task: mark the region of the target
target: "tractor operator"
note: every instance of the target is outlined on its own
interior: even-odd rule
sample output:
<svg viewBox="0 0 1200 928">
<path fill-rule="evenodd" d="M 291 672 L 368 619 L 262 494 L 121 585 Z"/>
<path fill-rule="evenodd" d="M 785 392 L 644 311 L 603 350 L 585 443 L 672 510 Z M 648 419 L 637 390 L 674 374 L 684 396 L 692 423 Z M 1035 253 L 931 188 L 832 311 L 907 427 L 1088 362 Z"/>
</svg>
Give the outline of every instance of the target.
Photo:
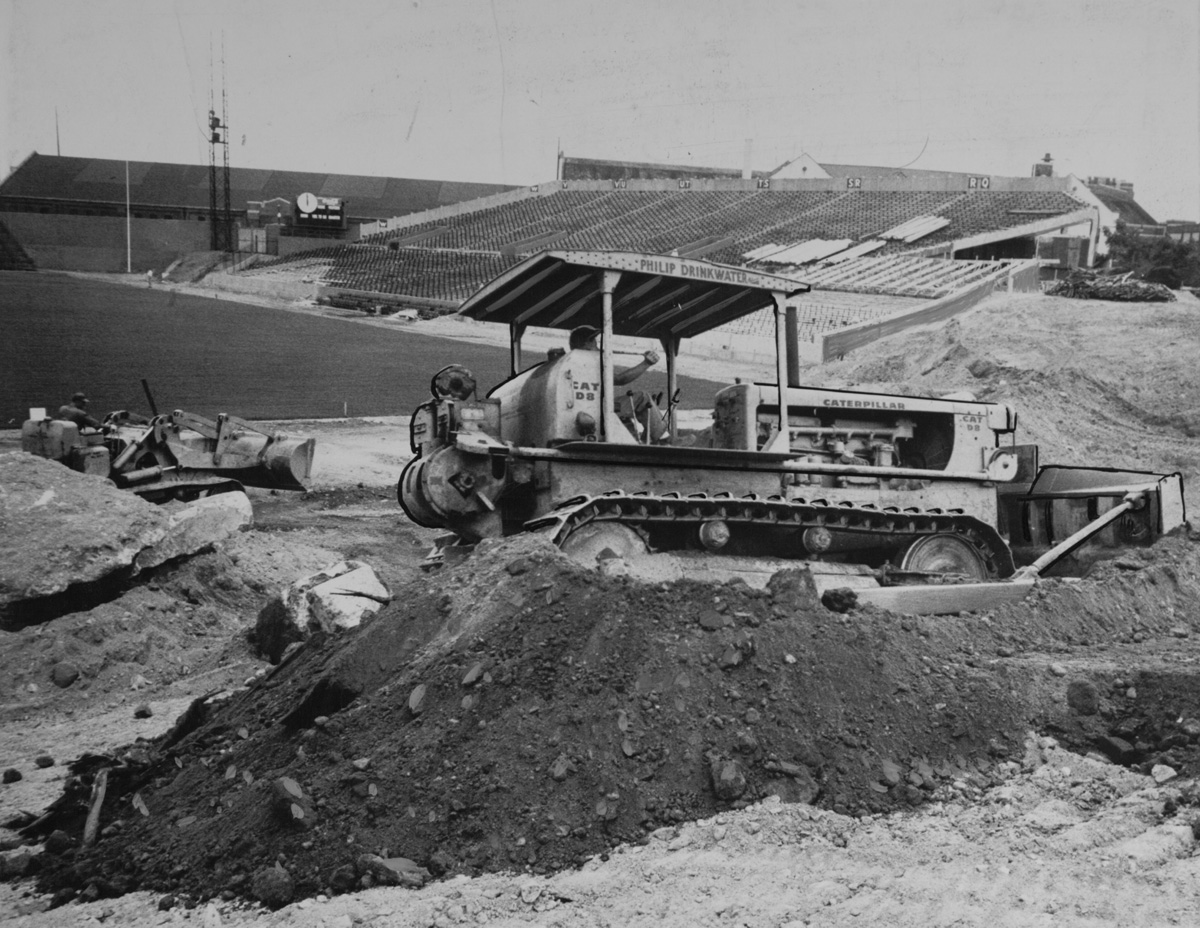
<svg viewBox="0 0 1200 928">
<path fill-rule="evenodd" d="M 102 424 L 87 412 L 88 399 L 84 392 L 75 392 L 72 397 L 70 402 L 60 407 L 57 418 L 59 419 L 73 422 L 81 428 L 99 429 Z"/>
<path fill-rule="evenodd" d="M 648 431 L 650 441 L 659 442 L 666 433 L 666 422 L 653 397 L 645 391 L 628 391 L 625 396 L 618 397 L 615 406 L 619 418 L 634 435 L 638 437 L 638 427 Z M 638 364 L 622 370 L 614 370 L 613 382 L 616 387 L 630 384 L 658 362 L 659 356 L 655 350 L 647 350 Z M 569 338 L 569 347 L 573 350 L 600 350 L 599 341 L 601 331 L 592 326 L 584 325 L 572 329 Z"/>
<path fill-rule="evenodd" d="M 643 360 L 636 365 L 627 369 L 614 371 L 614 385 L 623 386 L 633 382 L 651 367 L 659 361 L 659 354 L 651 349 L 643 353 Z M 569 337 L 569 345 L 572 350 L 579 349 L 600 351 L 599 340 L 601 332 L 593 326 L 583 325 L 572 330 Z"/>
</svg>

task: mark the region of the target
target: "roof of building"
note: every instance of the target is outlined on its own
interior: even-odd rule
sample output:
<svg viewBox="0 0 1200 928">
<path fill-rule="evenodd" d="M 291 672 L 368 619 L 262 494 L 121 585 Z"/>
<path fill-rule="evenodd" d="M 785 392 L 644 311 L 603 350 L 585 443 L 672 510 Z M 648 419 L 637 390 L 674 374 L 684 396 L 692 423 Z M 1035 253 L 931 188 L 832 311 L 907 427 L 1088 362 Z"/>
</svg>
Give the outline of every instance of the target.
<svg viewBox="0 0 1200 928">
<path fill-rule="evenodd" d="M 562 180 L 574 180 L 671 179 L 692 177 L 733 179 L 742 177 L 742 170 L 732 168 L 708 167 L 666 163 L 657 163 L 564 156 L 562 160 Z M 766 177 L 769 172 L 754 171 L 752 177 Z"/>
<path fill-rule="evenodd" d="M 921 179 L 963 177 L 970 176 L 970 172 L 933 170 L 907 167 L 873 166 L 868 165 L 838 164 L 820 162 L 820 166 L 832 177 L 844 178 L 849 177 L 885 177 Z"/>
<path fill-rule="evenodd" d="M 564 156 L 562 162 L 562 176 L 564 180 L 676 179 L 683 178 L 743 178 L 743 171 L 737 168 L 696 166 L 684 164 L 657 163 Z M 969 176 L 969 172 L 959 172 L 897 167 L 814 162 L 830 177 L 840 178 L 855 177 L 885 177 L 927 180 L 933 178 L 959 178 Z M 799 158 L 790 160 L 770 170 L 752 170 L 751 178 L 769 178 L 779 173 Z"/>
<path fill-rule="evenodd" d="M 1156 220 L 1139 204 L 1135 200 L 1131 191 L 1103 184 L 1088 183 L 1087 187 L 1104 205 L 1117 214 L 1118 218 L 1130 224 L 1145 225 L 1157 225 Z"/>
<path fill-rule="evenodd" d="M 236 211 L 244 210 L 248 202 L 282 198 L 293 202 L 300 193 L 309 192 L 318 196 L 345 198 L 349 217 L 383 219 L 452 204 L 514 189 L 505 185 L 230 167 L 231 206 Z M 126 203 L 126 161 L 45 155 L 34 152 L 0 186 L 0 198 L 21 198 L 79 202 Z M 140 206 L 208 208 L 210 204 L 210 175 L 209 166 L 130 161 L 128 165 L 129 200 Z"/>
</svg>

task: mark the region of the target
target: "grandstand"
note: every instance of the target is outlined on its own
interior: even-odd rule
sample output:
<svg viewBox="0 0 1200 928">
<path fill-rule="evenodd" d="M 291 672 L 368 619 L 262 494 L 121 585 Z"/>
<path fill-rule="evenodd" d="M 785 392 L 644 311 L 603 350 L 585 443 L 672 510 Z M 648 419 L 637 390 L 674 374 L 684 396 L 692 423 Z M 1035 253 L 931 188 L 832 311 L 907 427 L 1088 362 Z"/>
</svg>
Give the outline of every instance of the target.
<svg viewBox="0 0 1200 928">
<path fill-rule="evenodd" d="M 12 234 L 5 223 L 0 220 L 0 270 L 24 270 L 29 271 L 36 270 L 36 264 L 25 251 L 18 240 Z"/>
<path fill-rule="evenodd" d="M 28 256 L 40 268 L 115 272 L 166 267 L 184 255 L 210 247 L 209 166 L 45 155 L 34 152 L 0 183 L 0 219 Z M 232 167 L 229 174 L 233 218 L 239 227 L 240 251 L 279 253 L 314 249 L 333 240 L 356 241 L 362 226 L 377 226 L 381 220 L 501 195 L 514 188 L 506 185 Z M 292 206 L 303 193 L 339 199 L 345 210 L 345 227 L 316 230 L 299 225 Z"/>
<path fill-rule="evenodd" d="M 436 210 L 389 221 L 387 230 L 366 236 L 360 243 L 323 248 L 259 263 L 243 273 L 312 279 L 315 261 L 322 266 L 318 283 L 336 291 L 360 291 L 457 303 L 522 257 L 544 250 L 612 250 L 681 255 L 737 265 L 754 264 L 809 279 L 820 265 L 779 265 L 770 255 L 798 243 L 832 240 L 872 252 L 876 260 L 910 254 L 952 257 L 963 242 L 975 258 L 1016 259 L 1035 257 L 1038 234 L 1058 233 L 1094 218 L 1089 206 L 1046 177 L 990 184 L 987 189 L 912 190 L 910 183 L 897 187 L 880 178 L 859 189 L 846 189 L 841 181 L 787 181 L 765 188 L 757 181 L 726 180 L 697 182 L 701 189 L 661 180 L 633 181 L 618 186 L 606 181 L 557 182 L 510 195 L 476 209 Z M 885 276 L 876 291 L 906 297 L 937 297 L 930 288 L 891 292 Z M 838 289 L 834 278 L 827 275 L 821 289 Z M 907 236 L 893 233 L 914 227 Z"/>
</svg>

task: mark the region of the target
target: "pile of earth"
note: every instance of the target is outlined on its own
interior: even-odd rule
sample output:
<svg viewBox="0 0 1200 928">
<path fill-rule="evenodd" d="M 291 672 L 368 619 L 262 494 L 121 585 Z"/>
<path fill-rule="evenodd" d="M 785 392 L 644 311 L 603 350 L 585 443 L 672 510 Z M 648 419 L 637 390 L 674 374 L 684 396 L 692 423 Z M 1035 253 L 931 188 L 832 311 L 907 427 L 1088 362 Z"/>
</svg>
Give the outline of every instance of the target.
<svg viewBox="0 0 1200 928">
<path fill-rule="evenodd" d="M 239 682 L 255 671 L 259 663 L 245 640 L 243 615 L 268 594 L 262 581 L 243 578 L 227 552 L 208 552 L 187 560 L 165 565 L 114 597 L 83 611 L 70 613 L 36 624 L 6 625 L 5 659 L 0 666 L 0 692 L 13 698 L 0 707 L 0 715 L 23 715 L 49 701 L 96 699 L 97 695 L 137 690 L 224 668 L 232 671 Z"/>
<path fill-rule="evenodd" d="M 74 704 L 94 705 L 97 698 L 192 681 L 211 689 L 242 682 L 263 665 L 247 639 L 247 626 L 273 593 L 304 574 L 338 561 L 343 555 L 322 545 L 320 535 L 289 537 L 285 550 L 278 541 L 276 525 L 263 524 L 227 539 L 217 548 L 161 565 L 131 580 L 122 576 L 73 587 L 64 594 L 48 597 L 6 617 L 0 628 L 4 633 L 4 660 L 0 662 L 0 718 L 22 717 L 43 708 L 60 708 Z M 376 554 L 370 545 L 361 545 L 359 554 Z"/>
<path fill-rule="evenodd" d="M 1045 581 L 1027 601 L 970 617 L 911 617 L 865 608 L 842 616 L 824 609 L 804 571 L 780 572 L 764 591 L 736 582 L 649 585 L 581 569 L 537 537 L 485 544 L 463 563 L 400 590 L 393 604 L 346 637 L 311 640 L 245 688 L 198 703 L 163 740 L 76 762 L 66 792 L 40 827 L 62 831 L 40 862 L 40 885 L 61 900 L 151 889 L 202 898 L 262 895 L 264 873 L 287 886 L 270 901 L 367 887 L 388 874 L 371 860 L 402 857 L 437 876 L 518 870 L 546 873 L 571 867 L 663 827 L 742 807 L 772 794 L 854 815 L 904 808 L 994 783 L 1036 725 L 1134 762 L 1200 773 L 1200 690 L 1158 688 L 1152 719 L 1139 699 L 1134 659 L 1109 671 L 1072 670 L 1072 654 L 1169 637 L 1182 655 L 1200 627 L 1200 559 L 1194 542 L 1181 532 L 1140 556 L 1101 566 L 1090 581 Z M 110 767 L 99 843 L 84 849 L 78 842 L 99 768 Z"/>
</svg>

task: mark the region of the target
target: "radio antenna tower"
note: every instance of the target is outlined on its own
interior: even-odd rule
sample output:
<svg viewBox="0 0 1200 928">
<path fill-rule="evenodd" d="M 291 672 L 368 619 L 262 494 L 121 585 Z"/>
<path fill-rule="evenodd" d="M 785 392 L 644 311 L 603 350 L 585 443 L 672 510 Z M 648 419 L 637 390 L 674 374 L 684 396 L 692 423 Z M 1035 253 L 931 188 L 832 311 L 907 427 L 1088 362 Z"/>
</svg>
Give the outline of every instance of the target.
<svg viewBox="0 0 1200 928">
<path fill-rule="evenodd" d="M 224 41 L 222 36 L 221 62 L 222 68 L 221 115 L 217 116 L 210 80 L 210 108 L 208 116 L 210 156 L 210 223 L 211 231 L 210 246 L 213 251 L 232 253 L 237 251 L 237 235 L 233 220 L 231 199 L 227 105 L 227 94 L 225 83 Z M 218 168 L 218 148 L 222 150 Z"/>
</svg>

